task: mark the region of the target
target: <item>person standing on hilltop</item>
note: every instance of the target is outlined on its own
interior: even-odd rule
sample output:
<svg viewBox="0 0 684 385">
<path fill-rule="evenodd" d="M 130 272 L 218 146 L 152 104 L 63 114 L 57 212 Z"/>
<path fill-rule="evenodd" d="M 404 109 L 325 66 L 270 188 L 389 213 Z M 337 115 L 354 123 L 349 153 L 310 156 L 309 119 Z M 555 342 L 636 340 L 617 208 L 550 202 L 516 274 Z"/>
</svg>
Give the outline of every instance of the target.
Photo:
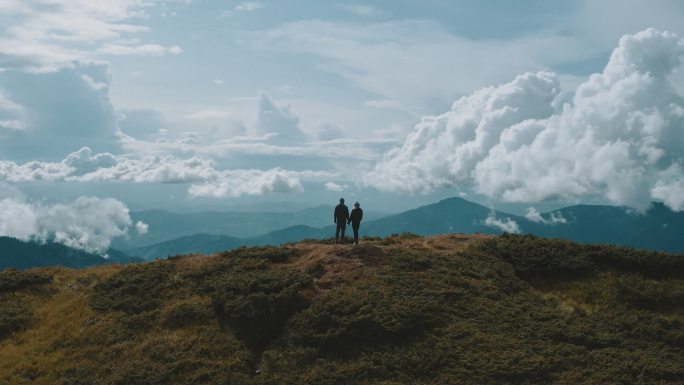
<svg viewBox="0 0 684 385">
<path fill-rule="evenodd" d="M 349 219 L 349 212 L 348 208 L 344 203 L 344 198 L 340 198 L 339 203 L 335 208 L 334 213 L 334 222 L 338 225 L 336 226 L 335 241 L 337 243 L 344 243 L 345 232 L 347 223 Z"/>
<path fill-rule="evenodd" d="M 354 206 L 354 210 L 353 208 L 349 217 L 348 223 L 351 223 L 354 235 L 354 244 L 358 246 L 358 232 L 359 228 L 363 215 L 363 211 L 360 207 L 360 203 L 355 201 Z"/>
</svg>

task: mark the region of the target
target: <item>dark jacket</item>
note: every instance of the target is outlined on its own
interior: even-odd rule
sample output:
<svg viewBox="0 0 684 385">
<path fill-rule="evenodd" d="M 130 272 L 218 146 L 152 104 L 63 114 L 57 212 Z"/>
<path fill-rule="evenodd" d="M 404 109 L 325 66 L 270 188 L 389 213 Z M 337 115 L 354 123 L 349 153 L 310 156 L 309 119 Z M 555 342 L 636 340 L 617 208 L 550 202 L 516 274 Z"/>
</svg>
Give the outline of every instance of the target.
<svg viewBox="0 0 684 385">
<path fill-rule="evenodd" d="M 337 223 L 342 224 L 346 224 L 349 219 L 349 211 L 347 206 L 342 203 L 340 203 L 335 207 L 334 214 L 334 222 Z"/>
<path fill-rule="evenodd" d="M 363 215 L 363 210 L 360 208 L 354 208 L 351 212 L 351 214 L 349 218 L 349 223 L 350 221 L 353 225 L 354 226 L 358 226 L 360 223 L 362 219 Z"/>
</svg>

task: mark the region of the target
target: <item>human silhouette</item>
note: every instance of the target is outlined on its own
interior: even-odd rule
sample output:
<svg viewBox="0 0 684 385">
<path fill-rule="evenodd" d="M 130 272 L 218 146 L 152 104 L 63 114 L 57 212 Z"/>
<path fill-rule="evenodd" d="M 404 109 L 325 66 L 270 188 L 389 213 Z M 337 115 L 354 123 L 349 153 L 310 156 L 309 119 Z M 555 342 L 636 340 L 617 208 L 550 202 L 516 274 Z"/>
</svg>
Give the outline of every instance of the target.
<svg viewBox="0 0 684 385">
<path fill-rule="evenodd" d="M 363 215 L 363 211 L 360 207 L 359 202 L 354 202 L 354 210 L 353 208 L 349 217 L 348 223 L 351 223 L 354 235 L 354 244 L 358 246 L 358 232 L 359 228 Z"/>
<path fill-rule="evenodd" d="M 340 198 L 339 203 L 335 208 L 334 213 L 334 222 L 338 225 L 336 226 L 335 241 L 337 243 L 344 243 L 345 232 L 347 223 L 349 219 L 349 212 L 348 208 L 344 203 L 344 198 Z"/>
</svg>

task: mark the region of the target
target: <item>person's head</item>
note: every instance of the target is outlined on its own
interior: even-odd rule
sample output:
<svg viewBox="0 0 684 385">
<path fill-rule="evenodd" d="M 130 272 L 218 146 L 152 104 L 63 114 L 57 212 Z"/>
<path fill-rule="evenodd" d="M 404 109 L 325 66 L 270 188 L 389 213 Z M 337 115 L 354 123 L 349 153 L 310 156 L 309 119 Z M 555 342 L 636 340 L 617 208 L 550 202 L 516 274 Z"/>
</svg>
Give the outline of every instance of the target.
<svg viewBox="0 0 684 385">
<path fill-rule="evenodd" d="M 355 202 L 354 205 L 354 207 L 359 208 L 360 207 L 360 203 L 359 202 Z"/>
<path fill-rule="evenodd" d="M 344 203 L 345 199 L 344 201 L 344 198 L 340 198 L 339 202 L 342 203 Z"/>
</svg>

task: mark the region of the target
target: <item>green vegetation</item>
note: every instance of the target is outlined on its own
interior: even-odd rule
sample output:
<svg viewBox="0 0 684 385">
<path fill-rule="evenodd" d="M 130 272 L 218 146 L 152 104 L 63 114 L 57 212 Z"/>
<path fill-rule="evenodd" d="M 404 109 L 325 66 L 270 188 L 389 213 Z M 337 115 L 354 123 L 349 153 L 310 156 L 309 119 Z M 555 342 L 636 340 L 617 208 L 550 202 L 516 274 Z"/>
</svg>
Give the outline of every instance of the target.
<svg viewBox="0 0 684 385">
<path fill-rule="evenodd" d="M 280 247 L 242 248 L 209 256 L 177 256 L 164 261 L 131 266 L 107 266 L 77 271 L 60 269 L 0 273 L 0 384 L 441 384 L 605 384 L 679 384 L 684 382 L 684 257 L 601 245 L 585 245 L 531 236 L 505 235 L 498 237 L 455 235 L 425 238 L 404 234 L 381 239 L 369 238 L 357 247 L 312 241 Z"/>
<path fill-rule="evenodd" d="M 18 271 L 14 269 L 8 269 L 0 272 L 0 293 L 17 292 L 51 282 L 52 280 L 52 276 L 45 273 Z"/>
<path fill-rule="evenodd" d="M 35 295 L 42 287 L 52 281 L 52 276 L 45 273 L 27 272 L 23 272 L 12 269 L 10 269 L 0 272 L 0 341 L 7 337 L 13 333 L 27 328 L 30 324 L 36 318 L 33 310 L 29 303 Z"/>
</svg>

